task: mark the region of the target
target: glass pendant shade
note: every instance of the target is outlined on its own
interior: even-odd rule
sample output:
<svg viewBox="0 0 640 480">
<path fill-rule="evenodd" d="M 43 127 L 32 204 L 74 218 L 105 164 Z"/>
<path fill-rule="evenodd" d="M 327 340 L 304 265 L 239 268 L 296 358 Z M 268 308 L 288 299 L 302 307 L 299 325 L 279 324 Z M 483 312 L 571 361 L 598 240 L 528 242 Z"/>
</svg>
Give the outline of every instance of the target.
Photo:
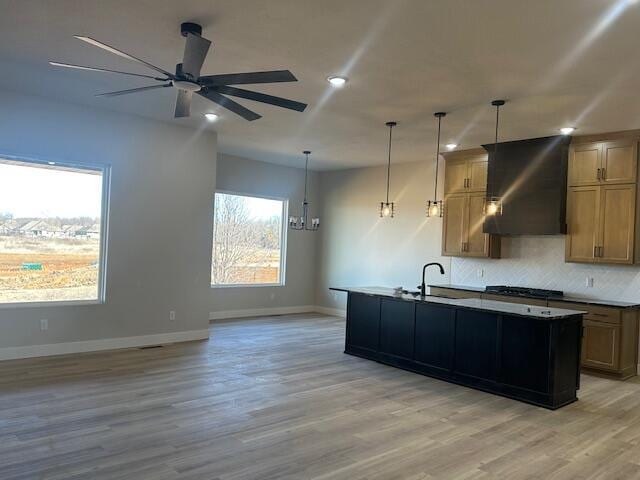
<svg viewBox="0 0 640 480">
<path fill-rule="evenodd" d="M 307 199 L 307 194 L 308 164 L 310 151 L 305 151 L 302 153 L 306 156 L 305 165 L 305 178 L 304 199 L 302 205 L 302 210 L 301 215 L 297 216 L 293 215 L 289 217 L 289 227 L 294 230 L 298 230 L 315 231 L 319 229 L 320 225 L 320 218 L 316 217 L 312 217 L 309 223 L 309 203 Z"/>
<path fill-rule="evenodd" d="M 443 217 L 444 209 L 443 201 L 439 201 L 435 200 L 431 201 L 431 200 L 427 202 L 427 217 Z"/>
<path fill-rule="evenodd" d="M 394 203 L 389 201 L 390 179 L 391 148 L 392 142 L 392 128 L 398 124 L 392 121 L 385 124 L 389 127 L 388 161 L 387 168 L 386 200 L 386 201 L 380 203 L 379 210 L 379 214 L 381 218 L 394 218 Z"/>
<path fill-rule="evenodd" d="M 380 205 L 380 216 L 381 218 L 388 217 L 393 218 L 394 216 L 394 203 L 392 202 L 381 202 Z"/>
<path fill-rule="evenodd" d="M 487 216 L 494 216 L 502 214 L 502 200 L 498 197 L 491 197 L 486 199 L 484 206 L 484 214 Z"/>
</svg>

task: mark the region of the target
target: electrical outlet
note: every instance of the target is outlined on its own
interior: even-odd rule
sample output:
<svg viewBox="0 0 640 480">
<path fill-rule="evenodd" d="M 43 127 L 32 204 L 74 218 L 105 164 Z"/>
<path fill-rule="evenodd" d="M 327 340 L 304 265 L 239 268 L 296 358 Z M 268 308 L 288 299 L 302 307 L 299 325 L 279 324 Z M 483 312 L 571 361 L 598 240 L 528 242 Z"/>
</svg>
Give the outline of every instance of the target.
<svg viewBox="0 0 640 480">
<path fill-rule="evenodd" d="M 586 287 L 588 287 L 590 288 L 594 286 L 594 281 L 593 277 L 587 277 L 585 283 Z"/>
<path fill-rule="evenodd" d="M 176 312 L 174 311 L 170 311 L 169 314 L 169 320 L 171 321 L 175 321 L 176 319 Z"/>
<path fill-rule="evenodd" d="M 273 300 L 275 299 L 275 293 L 271 292 L 273 293 L 270 293 L 270 299 Z"/>
<path fill-rule="evenodd" d="M 48 330 L 48 319 L 41 319 L 40 322 L 40 327 L 41 331 L 45 331 Z"/>
</svg>

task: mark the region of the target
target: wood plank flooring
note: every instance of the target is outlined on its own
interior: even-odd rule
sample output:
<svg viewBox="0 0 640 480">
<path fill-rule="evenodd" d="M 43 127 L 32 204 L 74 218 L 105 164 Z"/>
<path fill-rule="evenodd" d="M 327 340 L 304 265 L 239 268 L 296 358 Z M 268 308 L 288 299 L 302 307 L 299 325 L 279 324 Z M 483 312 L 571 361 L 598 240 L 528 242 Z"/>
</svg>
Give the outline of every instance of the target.
<svg viewBox="0 0 640 480">
<path fill-rule="evenodd" d="M 312 314 L 231 321 L 213 324 L 211 340 L 144 350 L 137 349 L 0 363 L 0 479 L 151 479 L 155 480 L 334 479 L 640 479 L 640 380 L 621 382 L 583 375 L 579 402 L 554 412 L 344 355 L 344 320 Z"/>
</svg>

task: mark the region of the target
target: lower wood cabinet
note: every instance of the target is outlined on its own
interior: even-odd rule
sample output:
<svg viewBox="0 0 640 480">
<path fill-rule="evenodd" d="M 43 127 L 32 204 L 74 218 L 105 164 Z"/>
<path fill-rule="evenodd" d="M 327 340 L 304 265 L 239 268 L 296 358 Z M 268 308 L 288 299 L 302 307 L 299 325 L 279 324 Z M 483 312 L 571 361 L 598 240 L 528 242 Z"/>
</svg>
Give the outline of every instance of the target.
<svg viewBox="0 0 640 480">
<path fill-rule="evenodd" d="M 350 318 L 346 333 L 346 340 L 347 344 L 352 345 L 360 349 L 374 351 L 378 350 L 380 323 L 380 298 L 363 295 L 349 296 L 347 308 L 350 313 Z"/>
<path fill-rule="evenodd" d="M 581 360 L 582 366 L 615 371 L 619 369 L 620 361 L 619 354 L 620 332 L 620 326 L 613 324 L 588 320 L 584 320 L 583 325 L 583 343 Z"/>
</svg>

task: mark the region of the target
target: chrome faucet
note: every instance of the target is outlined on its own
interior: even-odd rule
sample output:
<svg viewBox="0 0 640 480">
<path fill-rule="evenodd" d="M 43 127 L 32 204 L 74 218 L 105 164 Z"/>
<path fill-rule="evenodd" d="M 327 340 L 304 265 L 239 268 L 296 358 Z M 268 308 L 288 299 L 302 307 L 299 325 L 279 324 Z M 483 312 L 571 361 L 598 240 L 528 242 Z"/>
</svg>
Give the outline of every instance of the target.
<svg viewBox="0 0 640 480">
<path fill-rule="evenodd" d="M 426 292 L 425 277 L 426 268 L 430 266 L 438 266 L 442 275 L 446 274 L 444 268 L 440 263 L 434 262 L 430 263 L 428 263 L 423 266 L 422 273 L 422 281 L 421 285 L 417 288 L 420 288 L 420 293 L 422 297 L 426 296 Z"/>
</svg>

